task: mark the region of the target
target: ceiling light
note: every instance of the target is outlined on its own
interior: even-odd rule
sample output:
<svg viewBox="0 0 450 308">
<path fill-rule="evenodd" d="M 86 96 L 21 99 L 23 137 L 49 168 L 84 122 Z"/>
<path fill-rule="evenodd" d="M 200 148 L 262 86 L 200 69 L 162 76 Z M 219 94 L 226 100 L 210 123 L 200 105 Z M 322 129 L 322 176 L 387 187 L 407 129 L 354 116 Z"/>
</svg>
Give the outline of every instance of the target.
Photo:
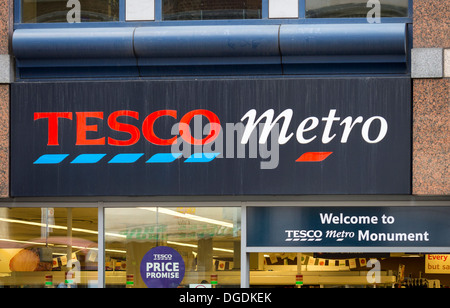
<svg viewBox="0 0 450 308">
<path fill-rule="evenodd" d="M 234 227 L 233 223 L 230 223 L 223 221 L 212 219 L 196 215 L 182 213 L 164 208 L 156 208 L 152 207 L 154 208 L 139 208 L 139 209 L 166 214 L 172 216 L 186 219 L 203 222 L 207 223 L 214 224 L 230 228 Z"/>
</svg>

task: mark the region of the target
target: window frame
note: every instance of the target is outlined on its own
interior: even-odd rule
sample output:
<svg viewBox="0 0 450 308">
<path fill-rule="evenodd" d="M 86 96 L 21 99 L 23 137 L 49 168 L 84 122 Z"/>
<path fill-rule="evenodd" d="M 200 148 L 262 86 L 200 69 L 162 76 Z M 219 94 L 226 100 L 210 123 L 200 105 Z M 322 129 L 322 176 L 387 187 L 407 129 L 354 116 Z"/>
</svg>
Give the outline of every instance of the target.
<svg viewBox="0 0 450 308">
<path fill-rule="evenodd" d="M 299 11 L 298 18 L 274 19 L 269 19 L 269 0 L 262 0 L 262 19 L 243 19 L 221 20 L 175 20 L 177 21 L 162 20 L 162 0 L 155 0 L 155 17 L 154 21 L 125 21 L 125 12 L 126 0 L 119 0 L 119 21 L 101 22 L 90 22 L 73 24 L 67 23 L 24 23 L 21 21 L 22 17 L 22 0 L 14 0 L 14 29 L 51 28 L 73 28 L 100 27 L 153 26 L 181 26 L 204 25 L 237 25 L 292 24 L 316 24 L 367 23 L 366 18 L 306 18 L 306 0 L 299 0 Z M 408 0 L 408 17 L 381 17 L 381 23 L 412 23 L 413 11 L 413 0 Z"/>
<path fill-rule="evenodd" d="M 0 208 L 72 208 L 97 208 L 98 254 L 98 264 L 105 264 L 105 209 L 114 208 L 157 207 L 163 208 L 178 207 L 232 207 L 241 209 L 241 273 L 241 283 L 240 288 L 250 288 L 250 273 L 249 258 L 251 253 L 264 252 L 346 252 L 361 252 L 361 248 L 351 248 L 339 247 L 335 248 L 325 247 L 315 247 L 310 249 L 302 248 L 295 248 L 265 247 L 247 247 L 247 209 L 251 207 L 281 207 L 285 206 L 304 207 L 342 206 L 345 199 L 355 202 L 354 206 L 371 207 L 377 207 L 404 206 L 408 207 L 421 206 L 430 206 L 448 207 L 448 201 L 440 200 L 416 200 L 408 198 L 392 201 L 381 201 L 376 198 L 368 198 L 364 200 L 346 197 L 342 199 L 300 198 L 290 199 L 282 198 L 275 201 L 263 201 L 255 199 L 237 201 L 222 197 L 218 197 L 213 201 L 202 198 L 187 198 L 182 201 L 175 198 L 153 200 L 145 198 L 134 201 L 130 201 L 118 199 L 104 200 L 106 201 L 85 200 L 72 197 L 64 199 L 38 199 L 6 201 L 0 202 Z M 425 248 L 406 247 L 389 247 L 389 252 L 409 252 L 413 253 L 419 250 L 424 253 L 450 253 L 450 247 Z M 99 266 L 97 288 L 105 288 L 105 266 Z M 365 252 L 379 252 L 388 249 L 384 248 L 374 248 Z"/>
</svg>

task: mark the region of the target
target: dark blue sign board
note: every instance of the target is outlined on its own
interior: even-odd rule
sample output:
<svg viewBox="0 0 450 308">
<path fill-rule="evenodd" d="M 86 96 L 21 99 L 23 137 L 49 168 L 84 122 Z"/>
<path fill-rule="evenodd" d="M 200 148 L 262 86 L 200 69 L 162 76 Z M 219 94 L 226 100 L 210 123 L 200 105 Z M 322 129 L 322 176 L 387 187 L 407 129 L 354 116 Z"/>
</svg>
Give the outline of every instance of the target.
<svg viewBox="0 0 450 308">
<path fill-rule="evenodd" d="M 450 247 L 450 207 L 444 207 L 308 207 L 248 207 L 247 212 L 247 246 L 252 247 L 418 247 Z"/>
<path fill-rule="evenodd" d="M 204 79 L 88 82 L 12 83 L 11 112 L 11 195 L 15 197 L 24 196 L 124 196 L 189 195 L 277 195 L 320 194 L 411 194 L 411 112 L 410 79 L 401 77 L 381 78 L 370 77 L 356 78 L 283 78 Z"/>
</svg>

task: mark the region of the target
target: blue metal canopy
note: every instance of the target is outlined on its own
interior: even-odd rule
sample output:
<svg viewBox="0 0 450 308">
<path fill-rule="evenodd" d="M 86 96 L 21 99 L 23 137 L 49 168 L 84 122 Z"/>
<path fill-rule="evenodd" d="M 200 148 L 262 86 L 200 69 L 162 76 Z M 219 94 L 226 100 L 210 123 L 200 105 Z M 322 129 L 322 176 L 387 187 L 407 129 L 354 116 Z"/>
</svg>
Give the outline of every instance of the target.
<svg viewBox="0 0 450 308">
<path fill-rule="evenodd" d="M 390 23 L 388 24 L 309 24 L 182 26 L 83 28 L 19 29 L 14 32 L 12 41 L 18 72 L 18 79 L 77 78 L 89 78 L 189 76 L 298 75 L 333 74 L 408 74 L 407 61 L 408 50 L 406 24 Z"/>
</svg>

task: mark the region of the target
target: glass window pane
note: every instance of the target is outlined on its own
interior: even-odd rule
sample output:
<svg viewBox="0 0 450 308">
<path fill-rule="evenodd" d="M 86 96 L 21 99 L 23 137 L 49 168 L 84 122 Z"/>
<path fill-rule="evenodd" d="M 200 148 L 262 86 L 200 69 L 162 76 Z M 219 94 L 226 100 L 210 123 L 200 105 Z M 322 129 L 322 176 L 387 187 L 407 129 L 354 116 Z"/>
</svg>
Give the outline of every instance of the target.
<svg viewBox="0 0 450 308">
<path fill-rule="evenodd" d="M 375 4 L 370 4 L 371 2 L 367 0 L 306 0 L 306 17 L 311 18 L 366 18 L 368 13 L 375 8 Z M 408 0 L 379 0 L 380 17 L 408 17 Z M 373 2 L 377 4 L 377 1 Z"/>
<path fill-rule="evenodd" d="M 450 284 L 450 275 L 438 275 L 429 270 L 427 264 L 428 255 L 423 253 L 367 253 L 363 252 L 355 253 L 298 253 L 269 252 L 265 253 L 250 253 L 250 288 L 357 288 L 436 288 L 445 287 Z"/>
<path fill-rule="evenodd" d="M 176 208 L 145 208 L 111 208 L 105 209 L 105 258 L 106 266 L 105 279 L 106 287 L 127 287 L 144 288 L 148 286 L 141 275 L 140 267 L 147 253 L 156 247 L 169 247 L 176 251 L 182 259 L 185 269 L 183 278 L 179 286 L 188 288 L 192 284 L 205 284 L 216 287 L 240 287 L 240 208 L 203 207 L 191 208 L 182 207 Z M 163 282 L 165 278 L 156 277 Z"/>
<path fill-rule="evenodd" d="M 58 22 L 67 23 L 80 22 L 94 22 L 117 21 L 119 18 L 119 0 L 35 0 L 22 0 L 22 23 L 47 23 Z"/>
<path fill-rule="evenodd" d="M 75 288 L 97 287 L 98 275 L 97 271 L 98 243 L 97 209 L 79 208 L 70 209 L 66 208 L 0 208 L 0 286 L 6 288 L 23 287 L 42 288 L 46 287 Z"/>
<path fill-rule="evenodd" d="M 261 19 L 262 0 L 237 0 L 233 1 L 213 0 L 163 0 L 163 20 L 203 20 L 226 19 Z"/>
</svg>

